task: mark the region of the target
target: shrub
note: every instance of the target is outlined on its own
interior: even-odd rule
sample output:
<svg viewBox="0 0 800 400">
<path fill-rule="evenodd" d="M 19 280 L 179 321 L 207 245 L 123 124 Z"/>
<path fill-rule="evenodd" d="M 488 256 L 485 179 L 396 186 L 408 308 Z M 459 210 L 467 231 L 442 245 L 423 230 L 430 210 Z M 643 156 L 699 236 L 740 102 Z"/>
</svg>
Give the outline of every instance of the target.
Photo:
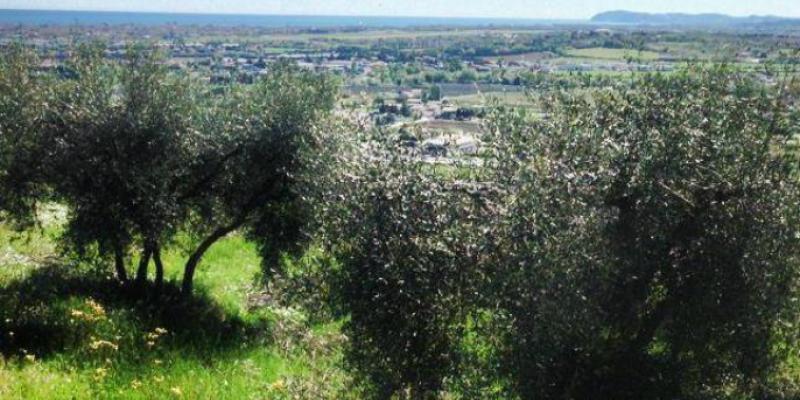
<svg viewBox="0 0 800 400">
<path fill-rule="evenodd" d="M 324 207 L 325 241 L 327 249 L 335 254 L 342 268 L 341 302 L 350 316 L 343 330 L 351 340 L 346 359 L 370 398 L 389 398 L 393 395 L 410 398 L 426 398 L 434 396 L 442 390 L 445 377 L 458 366 L 459 338 L 478 284 L 482 281 L 476 268 L 483 253 L 483 236 L 475 219 L 486 212 L 487 207 L 475 193 L 471 184 L 454 182 L 431 171 L 431 167 L 381 141 L 368 141 L 362 146 L 356 146 L 354 158 L 346 161 L 346 168 L 335 179 Z"/>
</svg>

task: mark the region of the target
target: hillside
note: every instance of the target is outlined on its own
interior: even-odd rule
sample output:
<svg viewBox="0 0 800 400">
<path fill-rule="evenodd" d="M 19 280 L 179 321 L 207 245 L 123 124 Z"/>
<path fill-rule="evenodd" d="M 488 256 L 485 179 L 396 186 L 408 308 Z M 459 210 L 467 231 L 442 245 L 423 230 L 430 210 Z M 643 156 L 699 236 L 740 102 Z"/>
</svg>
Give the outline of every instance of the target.
<svg viewBox="0 0 800 400">
<path fill-rule="evenodd" d="M 706 26 L 711 25 L 755 25 L 781 23 L 800 23 L 800 20 L 785 18 L 774 16 L 758 16 L 738 17 L 715 13 L 703 14 L 670 13 L 658 14 L 626 11 L 610 11 L 595 15 L 590 21 L 596 23 L 621 24 L 650 25 L 702 25 Z"/>
</svg>

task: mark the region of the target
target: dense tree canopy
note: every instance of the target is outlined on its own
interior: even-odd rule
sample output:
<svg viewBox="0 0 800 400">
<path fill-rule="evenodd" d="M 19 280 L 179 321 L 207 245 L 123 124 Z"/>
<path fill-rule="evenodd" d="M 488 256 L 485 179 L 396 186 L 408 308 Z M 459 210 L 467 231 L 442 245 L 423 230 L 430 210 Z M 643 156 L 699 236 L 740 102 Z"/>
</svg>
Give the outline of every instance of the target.
<svg viewBox="0 0 800 400">
<path fill-rule="evenodd" d="M 187 161 L 192 155 L 185 150 L 185 142 L 191 141 L 192 114 L 196 108 L 188 83 L 177 77 L 168 76 L 165 69 L 157 63 L 156 55 L 132 48 L 124 64 L 104 61 L 99 48 L 83 48 L 68 66 L 75 78 L 61 80 L 50 87 L 50 100 L 39 136 L 40 145 L 49 152 L 44 160 L 46 172 L 45 182 L 52 190 L 56 200 L 69 208 L 69 224 L 65 238 L 82 254 L 89 245 L 98 244 L 100 254 L 113 254 L 120 279 L 127 280 L 123 259 L 131 246 L 138 242 L 144 247 L 148 258 L 153 246 L 174 232 L 186 211 L 175 197 L 175 183 L 184 180 L 190 172 L 186 170 Z"/>
<path fill-rule="evenodd" d="M 23 48 L 14 46 L 7 49 L 0 59 L 0 220 L 10 218 L 23 225 L 32 223 L 36 199 L 44 195 L 45 189 L 37 183 L 42 172 L 39 163 L 43 155 L 40 147 L 36 145 L 37 133 L 44 107 L 44 89 L 48 83 L 47 77 L 32 73 L 31 68 L 37 62 L 35 55 Z"/>
<path fill-rule="evenodd" d="M 364 378 L 362 382 L 376 398 L 386 398 L 408 390 L 413 397 L 425 397 L 442 389 L 443 379 L 457 364 L 458 349 L 454 340 L 471 309 L 466 303 L 470 297 L 461 292 L 475 291 L 484 280 L 478 267 L 486 249 L 479 246 L 485 239 L 478 220 L 492 208 L 480 197 L 478 187 L 439 180 L 427 165 L 420 163 L 406 151 L 378 139 L 368 140 L 369 146 L 351 149 L 353 157 L 344 159 L 341 175 L 332 176 L 333 184 L 323 205 L 326 243 L 342 265 L 342 302 L 351 317 L 345 328 L 353 343 L 348 357 L 350 364 Z"/>
<path fill-rule="evenodd" d="M 503 236 L 509 238 L 498 260 L 507 281 L 506 306 L 515 319 L 511 353 L 522 392 L 533 397 L 583 397 L 595 395 L 618 398 L 717 396 L 733 388 L 749 395 L 759 393 L 773 364 L 774 329 L 786 312 L 796 284 L 798 248 L 798 196 L 793 160 L 783 152 L 796 127 L 777 90 L 722 67 L 708 69 L 694 68 L 672 76 L 650 75 L 636 81 L 631 88 L 599 92 L 588 98 L 560 96 L 548 100 L 547 119 L 520 124 L 520 118 L 501 119 L 495 128 L 502 150 L 517 155 L 500 163 L 511 196 Z"/>
<path fill-rule="evenodd" d="M 211 152 L 201 154 L 202 163 L 193 176 L 200 177 L 183 196 L 189 199 L 196 218 L 189 228 L 207 235 L 189 259 L 183 288 L 190 291 L 192 273 L 204 251 L 219 238 L 239 228 L 247 227 L 250 235 L 260 243 L 263 255 L 273 257 L 281 251 L 297 249 L 303 241 L 302 232 L 310 206 L 303 191 L 308 179 L 314 179 L 315 158 L 321 150 L 323 121 L 333 107 L 337 88 L 333 81 L 323 76 L 301 70 L 289 63 L 273 64 L 271 73 L 250 87 L 231 91 L 217 101 L 216 105 L 208 110 L 214 141 Z"/>
</svg>

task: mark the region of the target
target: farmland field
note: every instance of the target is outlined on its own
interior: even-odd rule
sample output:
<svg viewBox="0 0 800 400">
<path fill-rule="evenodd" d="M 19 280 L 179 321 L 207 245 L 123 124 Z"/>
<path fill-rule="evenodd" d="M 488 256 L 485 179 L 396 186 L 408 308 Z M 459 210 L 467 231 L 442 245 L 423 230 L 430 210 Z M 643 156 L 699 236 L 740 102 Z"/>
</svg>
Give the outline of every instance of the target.
<svg viewBox="0 0 800 400">
<path fill-rule="evenodd" d="M 574 57 L 605 60 L 612 60 L 623 61 L 629 58 L 638 59 L 649 61 L 657 60 L 660 56 L 660 54 L 652 51 L 641 51 L 626 49 L 598 48 L 587 48 L 583 49 L 569 49 L 564 52 L 568 55 Z"/>
</svg>

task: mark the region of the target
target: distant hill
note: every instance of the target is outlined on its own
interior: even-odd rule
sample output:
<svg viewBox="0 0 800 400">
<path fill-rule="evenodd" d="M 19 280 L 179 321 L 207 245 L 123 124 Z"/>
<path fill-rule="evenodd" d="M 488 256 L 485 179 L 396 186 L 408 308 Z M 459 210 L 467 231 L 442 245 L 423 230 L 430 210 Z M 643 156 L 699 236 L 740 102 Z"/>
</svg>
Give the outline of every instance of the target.
<svg viewBox="0 0 800 400">
<path fill-rule="evenodd" d="M 657 14 L 625 11 L 610 11 L 595 15 L 590 21 L 594 23 L 619 24 L 642 25 L 683 25 L 706 26 L 756 25 L 780 23 L 800 23 L 800 19 L 792 19 L 773 16 L 759 16 L 737 17 L 721 14 L 696 14 L 674 13 Z"/>
</svg>

